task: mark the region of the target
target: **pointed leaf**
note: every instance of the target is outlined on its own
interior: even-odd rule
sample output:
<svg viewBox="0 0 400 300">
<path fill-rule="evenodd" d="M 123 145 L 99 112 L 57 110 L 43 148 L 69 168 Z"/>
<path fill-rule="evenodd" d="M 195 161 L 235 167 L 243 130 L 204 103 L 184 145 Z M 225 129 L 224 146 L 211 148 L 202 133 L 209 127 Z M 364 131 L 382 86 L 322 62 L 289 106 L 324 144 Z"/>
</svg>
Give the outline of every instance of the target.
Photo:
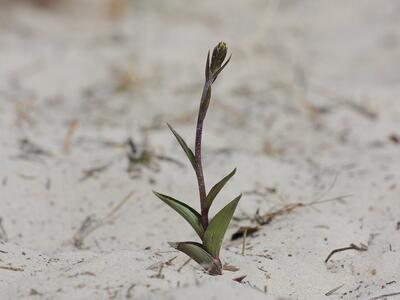
<svg viewBox="0 0 400 300">
<path fill-rule="evenodd" d="M 218 264 L 219 260 L 215 260 L 203 247 L 200 243 L 192 242 L 180 242 L 176 243 L 169 243 L 172 247 L 184 253 L 190 257 L 203 267 L 204 269 L 212 274 L 222 274 L 221 267 L 219 263 Z"/>
<path fill-rule="evenodd" d="M 220 73 L 224 69 L 231 59 L 232 55 L 230 55 L 226 62 L 214 73 L 212 83 L 215 81 Z"/>
<path fill-rule="evenodd" d="M 192 151 L 187 145 L 186 143 L 180 135 L 173 129 L 171 125 L 167 123 L 167 125 L 176 138 L 182 148 L 186 154 L 192 165 L 195 170 L 196 168 L 195 157 Z"/>
<path fill-rule="evenodd" d="M 224 186 L 235 173 L 236 171 L 236 167 L 232 172 L 227 175 L 221 180 L 211 188 L 211 189 L 207 195 L 205 202 L 205 204 L 206 208 L 210 208 L 214 199 Z"/>
<path fill-rule="evenodd" d="M 209 80 L 210 70 L 210 51 L 208 51 L 207 59 L 206 61 L 205 76 L 207 82 Z"/>
<path fill-rule="evenodd" d="M 191 207 L 186 204 L 171 197 L 153 191 L 153 193 L 165 203 L 168 205 L 181 215 L 193 228 L 199 236 L 201 238 L 202 238 L 204 234 L 204 230 L 201 221 L 201 215 Z"/>
<path fill-rule="evenodd" d="M 213 257 L 218 258 L 223 239 L 229 224 L 231 220 L 238 203 L 242 195 L 241 194 L 233 200 L 218 212 L 216 216 L 212 219 L 207 228 L 204 234 L 203 242 L 206 249 Z"/>
</svg>

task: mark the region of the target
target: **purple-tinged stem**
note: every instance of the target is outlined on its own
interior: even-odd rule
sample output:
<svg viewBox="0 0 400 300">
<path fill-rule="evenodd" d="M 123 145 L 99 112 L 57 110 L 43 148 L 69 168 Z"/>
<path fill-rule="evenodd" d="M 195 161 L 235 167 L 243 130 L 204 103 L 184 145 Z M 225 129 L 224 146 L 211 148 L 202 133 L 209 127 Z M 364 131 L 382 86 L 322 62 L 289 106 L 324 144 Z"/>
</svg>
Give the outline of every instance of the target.
<svg viewBox="0 0 400 300">
<path fill-rule="evenodd" d="M 207 95 L 211 86 L 210 81 L 206 81 L 204 86 L 202 95 L 200 103 L 200 107 L 197 121 L 195 143 L 195 153 L 196 171 L 196 175 L 198 184 L 201 210 L 202 224 L 205 230 L 208 225 L 208 210 L 205 206 L 206 194 L 206 190 L 204 177 L 202 163 L 201 151 L 202 143 L 202 139 L 203 123 L 205 118 L 206 112 L 205 105 L 208 106 L 205 102 L 207 101 Z"/>
</svg>

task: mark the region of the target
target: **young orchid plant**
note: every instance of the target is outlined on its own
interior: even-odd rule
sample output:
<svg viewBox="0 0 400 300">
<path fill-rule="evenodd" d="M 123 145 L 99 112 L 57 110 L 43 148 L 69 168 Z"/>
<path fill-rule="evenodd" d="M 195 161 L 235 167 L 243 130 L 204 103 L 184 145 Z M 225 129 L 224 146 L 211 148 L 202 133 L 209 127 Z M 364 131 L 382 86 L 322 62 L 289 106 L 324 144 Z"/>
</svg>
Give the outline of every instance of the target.
<svg viewBox="0 0 400 300">
<path fill-rule="evenodd" d="M 200 213 L 193 208 L 184 203 L 173 198 L 153 191 L 155 195 L 181 215 L 193 228 L 200 238 L 202 243 L 194 242 L 182 242 L 170 243 L 171 246 L 187 255 L 198 263 L 207 271 L 213 275 L 218 275 L 222 274 L 222 266 L 220 258 L 220 251 L 222 244 L 223 238 L 225 234 L 241 196 L 241 194 L 220 210 L 210 221 L 209 218 L 209 210 L 215 198 L 224 186 L 235 173 L 235 169 L 212 187 L 207 193 L 204 179 L 201 153 L 203 125 L 211 99 L 211 87 L 219 75 L 229 62 L 231 56 L 225 61 L 227 54 L 227 48 L 225 43 L 221 42 L 214 48 L 210 62 L 210 52 L 208 52 L 205 70 L 205 81 L 201 98 L 197 122 L 195 141 L 195 149 L 194 153 L 188 146 L 182 137 L 168 124 L 167 125 L 174 135 L 190 161 L 196 174 L 199 192 L 200 204 Z"/>
</svg>

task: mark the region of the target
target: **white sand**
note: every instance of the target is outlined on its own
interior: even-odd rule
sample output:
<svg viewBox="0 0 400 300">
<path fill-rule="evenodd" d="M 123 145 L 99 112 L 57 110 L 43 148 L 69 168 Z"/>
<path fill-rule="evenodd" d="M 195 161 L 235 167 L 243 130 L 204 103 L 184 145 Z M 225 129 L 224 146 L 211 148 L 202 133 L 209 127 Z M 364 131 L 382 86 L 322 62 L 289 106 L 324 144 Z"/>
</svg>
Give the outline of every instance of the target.
<svg viewBox="0 0 400 300">
<path fill-rule="evenodd" d="M 400 136 L 400 17 L 400 3 L 396 1 L 230 1 L 198 1 L 183 5 L 186 1 L 129 1 L 123 13 L 114 19 L 107 15 L 105 1 L 76 1 L 50 9 L 39 9 L 18 0 L 0 4 L 0 218 L 0 299 L 322 299 L 367 299 L 400 291 L 400 224 L 400 146 L 389 136 Z M 152 189 L 174 196 L 198 207 L 195 176 L 163 122 L 169 121 L 188 141 L 193 137 L 195 117 L 203 79 L 205 51 L 224 39 L 233 55 L 232 61 L 215 85 L 213 100 L 206 121 L 204 143 L 206 181 L 209 186 L 236 166 L 239 172 L 217 199 L 213 213 L 240 192 L 245 192 L 225 240 L 221 259 L 240 270 L 215 277 L 207 275 L 193 262 L 183 267 L 186 257 L 170 248 L 166 242 L 196 239 L 195 234 L 181 218 L 152 195 Z M 251 220 L 258 208 L 263 215 L 292 203 L 307 203 L 351 194 L 345 200 L 298 208 L 277 217 L 246 241 L 245 257 L 242 253 L 242 240 L 230 241 L 231 234 L 240 226 L 255 225 Z M 149 167 L 139 166 L 129 174 L 124 143 L 131 136 L 142 151 L 145 146 L 156 155 L 169 156 L 184 163 L 185 167 L 155 157 Z M 74 247 L 73 238 L 87 216 L 102 223 L 84 239 L 80 248 Z M 368 251 L 349 250 L 335 254 L 325 265 L 324 260 L 333 249 L 351 245 L 367 245 Z M 77 119 L 69 152 L 62 151 L 69 124 Z M 85 170 L 99 167 L 103 170 L 83 180 Z M 131 196 L 120 209 L 112 210 L 131 192 Z M 20 144 L 24 138 L 46 152 L 40 154 L 30 143 Z M 231 279 L 247 274 L 241 285 Z M 329 297 L 324 294 L 340 286 Z"/>
</svg>

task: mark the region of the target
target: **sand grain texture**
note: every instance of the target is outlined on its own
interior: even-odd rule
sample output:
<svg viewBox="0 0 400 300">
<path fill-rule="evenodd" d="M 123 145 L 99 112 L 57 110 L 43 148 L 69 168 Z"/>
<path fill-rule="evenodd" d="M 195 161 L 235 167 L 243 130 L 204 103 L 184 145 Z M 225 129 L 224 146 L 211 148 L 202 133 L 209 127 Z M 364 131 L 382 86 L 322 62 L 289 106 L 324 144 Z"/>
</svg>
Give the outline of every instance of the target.
<svg viewBox="0 0 400 300">
<path fill-rule="evenodd" d="M 198 1 L 186 6 L 180 1 L 116 1 L 111 7 L 104 1 L 85 0 L 38 7 L 23 1 L 2 1 L 0 12 L 0 299 L 5 299 L 308 299 L 368 299 L 400 291 L 400 205 L 400 106 L 399 102 L 400 88 L 400 3 L 396 1 L 228 1 Z M 166 242 L 196 239 L 190 227 L 151 193 L 153 189 L 173 196 L 197 207 L 196 181 L 191 168 L 165 125 L 168 120 L 192 146 L 196 110 L 200 95 L 206 50 L 224 39 L 233 55 L 232 61 L 214 87 L 212 103 L 206 120 L 203 151 L 206 182 L 209 187 L 235 167 L 239 170 L 215 202 L 212 214 L 240 192 L 244 192 L 222 250 L 223 261 L 240 269 L 235 272 L 225 271 L 223 276 L 210 277 L 192 262 L 180 269 L 187 258 L 170 248 Z M 241 239 L 230 241 L 229 237 L 241 226 L 256 226 L 253 217 L 258 209 L 261 216 L 292 204 L 324 200 L 346 195 L 351 196 L 321 204 L 301 207 L 279 214 L 246 240 L 244 257 Z M 128 166 L 126 139 L 132 138 L 140 153 L 149 151 L 142 164 Z M 324 263 L 332 249 L 346 247 L 352 243 L 367 246 L 367 251 L 351 250 L 337 253 Z M 80 238 L 77 233 L 86 219 L 89 229 Z M 247 274 L 241 284 L 231 280 Z"/>
</svg>

